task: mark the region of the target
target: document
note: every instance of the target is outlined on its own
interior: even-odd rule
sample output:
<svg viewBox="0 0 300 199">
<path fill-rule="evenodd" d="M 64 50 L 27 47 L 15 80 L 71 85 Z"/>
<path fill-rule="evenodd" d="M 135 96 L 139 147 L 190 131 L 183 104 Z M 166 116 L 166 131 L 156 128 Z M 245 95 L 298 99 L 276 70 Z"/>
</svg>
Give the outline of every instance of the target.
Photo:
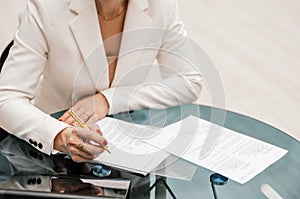
<svg viewBox="0 0 300 199">
<path fill-rule="evenodd" d="M 142 141 L 144 139 L 151 135 L 155 134 L 155 132 L 159 132 L 161 129 L 156 127 L 136 124 L 127 122 L 120 120 L 112 118 L 107 117 L 97 122 L 100 127 L 101 131 L 104 133 L 104 137 L 108 140 L 111 154 L 105 152 L 95 159 L 94 158 L 94 162 L 98 162 L 114 167 L 127 170 L 133 172 L 139 173 L 145 175 L 157 168 L 158 165 L 166 159 L 170 155 L 166 151 Z"/>
<path fill-rule="evenodd" d="M 170 125 L 164 128 L 153 136 L 143 141 L 184 159 L 198 165 L 223 175 L 241 184 L 245 183 L 251 179 L 285 155 L 289 151 L 262 141 L 222 127 L 194 116 L 190 116 L 176 123 Z"/>
</svg>

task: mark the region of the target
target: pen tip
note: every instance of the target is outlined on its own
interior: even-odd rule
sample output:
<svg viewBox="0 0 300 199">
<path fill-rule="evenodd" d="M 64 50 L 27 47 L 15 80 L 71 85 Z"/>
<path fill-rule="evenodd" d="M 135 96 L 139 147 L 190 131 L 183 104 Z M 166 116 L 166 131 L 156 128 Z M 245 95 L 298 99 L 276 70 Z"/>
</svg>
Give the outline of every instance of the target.
<svg viewBox="0 0 300 199">
<path fill-rule="evenodd" d="M 111 154 L 111 152 L 107 146 L 106 147 L 105 145 L 104 150 Z"/>
<path fill-rule="evenodd" d="M 107 149 L 106 151 L 111 154 L 111 151 Z"/>
</svg>

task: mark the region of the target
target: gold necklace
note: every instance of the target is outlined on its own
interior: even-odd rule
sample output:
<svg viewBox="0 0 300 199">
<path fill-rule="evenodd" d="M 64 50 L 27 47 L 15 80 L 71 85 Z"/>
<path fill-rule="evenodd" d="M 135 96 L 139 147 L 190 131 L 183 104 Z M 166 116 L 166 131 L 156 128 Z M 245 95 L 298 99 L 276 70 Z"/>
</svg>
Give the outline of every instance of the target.
<svg viewBox="0 0 300 199">
<path fill-rule="evenodd" d="M 100 11 L 100 9 L 98 9 L 98 5 L 96 3 L 97 9 L 98 16 L 99 16 L 103 19 L 107 21 L 110 21 L 115 19 L 124 13 L 127 7 L 127 2 L 126 4 L 123 8 L 122 11 L 114 16 L 109 17 L 111 16 L 104 16 Z"/>
</svg>

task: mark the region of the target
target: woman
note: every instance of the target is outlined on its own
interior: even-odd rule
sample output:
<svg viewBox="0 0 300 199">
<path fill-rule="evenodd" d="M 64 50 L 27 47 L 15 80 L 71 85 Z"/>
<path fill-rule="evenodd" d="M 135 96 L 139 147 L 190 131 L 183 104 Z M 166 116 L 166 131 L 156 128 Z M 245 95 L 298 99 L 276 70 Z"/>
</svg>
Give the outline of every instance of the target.
<svg viewBox="0 0 300 199">
<path fill-rule="evenodd" d="M 74 121 L 67 113 L 57 120 L 50 117 L 48 114 L 69 108 L 76 112 L 84 122 L 91 124 L 107 115 L 133 109 L 166 107 L 191 102 L 197 99 L 201 89 L 201 75 L 189 62 L 179 56 L 191 55 L 190 49 L 182 23 L 178 19 L 175 0 L 29 0 L 26 12 L 14 39 L 14 45 L 1 73 L 0 84 L 0 101 L 1 127 L 13 134 L 27 141 L 44 153 L 50 154 L 57 150 L 70 154 L 74 161 L 89 161 L 103 152 L 102 146 L 108 144 L 99 128 L 93 127 L 89 130 L 73 126 Z M 149 82 L 144 82 L 155 60 L 159 65 L 162 79 Z M 92 144 L 83 140 L 92 140 L 99 145 Z"/>
</svg>

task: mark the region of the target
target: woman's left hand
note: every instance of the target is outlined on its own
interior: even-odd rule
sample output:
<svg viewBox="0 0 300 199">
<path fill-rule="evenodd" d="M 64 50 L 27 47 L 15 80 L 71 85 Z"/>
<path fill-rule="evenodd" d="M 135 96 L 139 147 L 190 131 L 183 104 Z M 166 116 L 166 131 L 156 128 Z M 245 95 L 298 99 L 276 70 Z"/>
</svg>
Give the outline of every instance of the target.
<svg viewBox="0 0 300 199">
<path fill-rule="evenodd" d="M 74 111 L 81 119 L 84 123 L 89 124 L 93 124 L 99 120 L 105 117 L 108 113 L 109 105 L 106 99 L 102 93 L 97 93 L 97 94 L 87 97 L 79 101 L 73 106 L 69 109 Z M 70 125 L 74 125 L 75 121 L 69 114 L 67 110 L 59 119 L 59 120 L 64 122 Z"/>
</svg>

